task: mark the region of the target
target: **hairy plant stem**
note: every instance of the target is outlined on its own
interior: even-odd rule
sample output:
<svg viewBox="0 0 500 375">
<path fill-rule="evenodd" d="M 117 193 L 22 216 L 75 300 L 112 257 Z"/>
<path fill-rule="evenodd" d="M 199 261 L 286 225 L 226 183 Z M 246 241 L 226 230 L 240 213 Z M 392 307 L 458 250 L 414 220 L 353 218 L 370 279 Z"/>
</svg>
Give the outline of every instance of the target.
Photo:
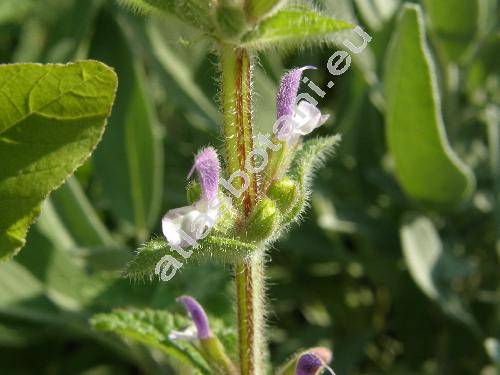
<svg viewBox="0 0 500 375">
<path fill-rule="evenodd" d="M 223 132 L 227 165 L 226 172 L 228 178 L 237 171 L 245 172 L 249 179 L 248 187 L 240 197 L 234 199 L 235 206 L 246 216 L 250 214 L 258 197 L 258 190 L 257 175 L 249 172 L 247 166 L 252 166 L 251 152 L 253 147 L 252 94 L 252 60 L 247 50 L 230 45 L 223 44 L 220 51 L 222 83 Z M 263 271 L 264 263 L 262 254 L 256 254 L 249 259 L 235 264 L 235 276 L 239 345 L 240 369 L 241 375 L 250 375 L 263 373 L 265 346 L 264 338 L 262 333 L 264 294 Z M 233 181 L 233 186 L 240 190 L 244 183 L 243 179 L 237 178 Z"/>
</svg>

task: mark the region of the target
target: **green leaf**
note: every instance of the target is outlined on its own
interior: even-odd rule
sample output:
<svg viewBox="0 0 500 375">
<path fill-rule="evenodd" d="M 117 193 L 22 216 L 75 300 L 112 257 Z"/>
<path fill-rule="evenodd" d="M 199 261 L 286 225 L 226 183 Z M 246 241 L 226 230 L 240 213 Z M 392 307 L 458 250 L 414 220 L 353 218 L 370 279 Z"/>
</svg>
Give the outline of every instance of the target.
<svg viewBox="0 0 500 375">
<path fill-rule="evenodd" d="M 34 0 L 3 0 L 0 4 L 0 24 L 6 23 L 8 22 L 17 21 L 21 19 L 33 8 L 34 4 Z"/>
<path fill-rule="evenodd" d="M 121 78 L 116 101 L 116 108 L 109 120 L 108 130 L 103 139 L 102 144 L 93 157 L 97 176 L 103 187 L 103 193 L 109 202 L 112 211 L 120 223 L 125 223 L 134 233 L 142 242 L 149 234 L 149 230 L 158 220 L 161 199 L 163 178 L 163 153 L 160 140 L 157 133 L 157 120 L 155 116 L 154 107 L 147 95 L 148 91 L 145 87 L 145 77 L 140 67 L 133 62 L 137 59 L 132 53 L 120 27 L 110 16 L 104 15 L 98 19 L 94 38 L 92 44 L 91 55 L 114 67 Z"/>
<path fill-rule="evenodd" d="M 487 352 L 494 364 L 499 365 L 500 365 L 500 341 L 497 339 L 490 337 L 484 341 L 484 346 Z"/>
<path fill-rule="evenodd" d="M 262 49 L 284 45 L 295 45 L 301 43 L 306 40 L 327 40 L 327 36 L 337 31 L 352 28 L 352 25 L 344 21 L 337 20 L 321 14 L 314 10 L 304 6 L 296 6 L 283 9 L 259 23 L 256 27 L 247 33 L 242 38 L 243 46 L 250 48 Z"/>
<path fill-rule="evenodd" d="M 330 136 L 331 137 L 318 138 L 306 141 L 296 153 L 289 169 L 288 176 L 299 183 L 300 192 L 296 205 L 291 209 L 291 213 L 285 217 L 285 222 L 289 222 L 297 219 L 307 206 L 311 193 L 311 186 L 314 173 L 323 163 L 328 155 L 332 154 L 336 145 L 340 142 L 340 135 Z"/>
<path fill-rule="evenodd" d="M 87 38 L 92 28 L 93 20 L 104 0 L 89 0 L 85 1 L 75 0 L 50 0 L 50 2 L 33 1 L 33 6 L 29 15 L 23 23 L 22 33 L 14 57 L 15 62 L 34 61 L 47 63 L 52 62 L 64 62 L 77 59 L 82 49 L 86 50 L 88 42 Z"/>
<path fill-rule="evenodd" d="M 438 1 L 432 0 L 423 0 L 427 16 L 430 21 L 431 27 L 441 45 L 442 45 L 449 59 L 454 60 L 458 60 L 465 51 L 470 43 L 474 40 L 479 24 L 479 16 L 480 0 L 442 0 Z"/>
<path fill-rule="evenodd" d="M 90 203 L 82 190 L 80 184 L 76 178 L 70 177 L 67 182 L 58 189 L 52 194 L 51 199 L 55 209 L 65 224 L 79 246 L 114 246 L 115 242 Z"/>
<path fill-rule="evenodd" d="M 417 217 L 404 223 L 400 230 L 401 241 L 404 257 L 412 277 L 423 292 L 431 299 L 438 303 L 447 314 L 469 326 L 476 334 L 479 328 L 473 317 L 465 307 L 460 297 L 452 288 L 453 283 L 468 273 L 466 265 L 460 263 L 447 253 L 436 229 L 431 221 L 424 217 Z"/>
<path fill-rule="evenodd" d="M 464 164 L 452 150 L 446 137 L 437 85 L 435 67 L 426 40 L 421 8 L 416 5 L 405 5 L 402 10 L 394 33 L 386 60 L 385 73 L 385 86 L 387 101 L 386 129 L 389 148 L 394 159 L 396 175 L 405 192 L 412 198 L 425 203 L 440 205 L 455 205 L 469 197 L 474 187 L 474 177 L 471 170 Z"/>
<path fill-rule="evenodd" d="M 0 158 L 2 165 L 0 173 L 0 259 L 4 260 L 13 256 L 24 244 L 28 228 L 40 212 L 40 205 L 50 192 L 63 183 L 89 156 L 101 138 L 106 120 L 110 113 L 115 93 L 117 82 L 115 73 L 104 64 L 92 61 L 86 61 L 73 64 L 59 65 L 17 64 L 0 66 L 0 109 L 2 113 L 0 120 Z"/>
<path fill-rule="evenodd" d="M 190 323 L 187 319 L 164 311 L 152 310 L 117 310 L 108 314 L 97 314 L 92 318 L 91 323 L 96 329 L 106 331 L 114 332 L 122 336 L 160 350 L 164 353 L 186 364 L 192 365 L 196 369 L 203 374 L 210 374 L 207 364 L 191 343 L 181 340 L 173 341 L 168 338 L 170 331 L 180 331 L 188 327 Z"/>
<path fill-rule="evenodd" d="M 181 58 L 179 51 L 169 46 L 168 39 L 163 37 L 158 24 L 151 22 L 146 26 L 147 36 L 145 42 L 154 56 L 154 60 L 161 66 L 161 75 L 165 82 L 165 85 L 170 88 L 171 92 L 176 94 L 171 94 L 167 90 L 167 98 L 173 103 L 177 104 L 185 113 L 194 112 L 215 128 L 217 127 L 220 121 L 220 115 L 217 108 L 200 86 L 200 82 L 195 79 L 193 71 L 190 67 L 189 61 Z M 193 59 L 192 53 L 189 53 L 189 58 Z M 190 47 L 191 52 L 194 47 Z"/>
<path fill-rule="evenodd" d="M 131 7 L 136 10 L 146 13 L 156 13 L 160 14 L 165 13 L 172 14 L 176 16 L 180 19 L 194 27 L 206 31 L 211 31 L 213 27 L 211 20 L 211 10 L 212 4 L 210 1 L 202 0 L 118 0 L 123 4 Z"/>
<path fill-rule="evenodd" d="M 144 244 L 138 249 L 134 258 L 128 265 L 124 273 L 124 275 L 133 279 L 153 278 L 156 265 L 165 255 L 171 255 L 178 259 L 181 263 L 188 262 L 212 259 L 226 263 L 233 263 L 237 260 L 242 259 L 258 249 L 257 245 L 243 242 L 238 239 L 215 235 L 211 235 L 199 241 L 197 247 L 192 249 L 193 252 L 189 259 L 184 260 L 176 251 L 169 246 L 165 239 L 161 237 L 151 240 Z"/>
<path fill-rule="evenodd" d="M 370 29 L 374 30 L 379 31 L 384 25 L 394 14 L 397 10 L 400 4 L 400 0 L 356 0 L 354 1 L 358 8 L 359 12 L 368 25 Z"/>
</svg>

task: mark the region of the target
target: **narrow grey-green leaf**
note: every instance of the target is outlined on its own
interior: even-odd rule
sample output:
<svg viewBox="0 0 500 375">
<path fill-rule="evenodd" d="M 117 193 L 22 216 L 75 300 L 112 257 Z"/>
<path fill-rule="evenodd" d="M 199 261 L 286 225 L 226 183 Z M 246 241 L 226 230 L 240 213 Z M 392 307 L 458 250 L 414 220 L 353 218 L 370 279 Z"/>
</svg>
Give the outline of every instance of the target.
<svg viewBox="0 0 500 375">
<path fill-rule="evenodd" d="M 395 163 L 395 172 L 402 187 L 409 196 L 421 202 L 439 205 L 454 205 L 468 198 L 474 187 L 474 177 L 471 170 L 461 161 L 451 148 L 447 139 L 442 115 L 435 68 L 426 40 L 421 8 L 416 5 L 405 5 L 402 10 L 385 61 L 385 86 L 387 102 L 386 129 L 389 148 Z"/>
<path fill-rule="evenodd" d="M 163 37 L 157 24 L 150 22 L 147 28 L 147 42 L 156 60 L 161 67 L 166 83 L 171 90 L 167 92 L 167 96 L 172 102 L 176 102 L 185 112 L 192 111 L 203 118 L 215 128 L 220 121 L 220 115 L 217 108 L 208 96 L 204 93 L 199 84 L 195 79 L 189 65 L 179 55 L 178 51 L 169 46 L 169 40 Z"/>
<path fill-rule="evenodd" d="M 352 28 L 352 25 L 347 22 L 339 20 L 323 15 L 312 9 L 304 6 L 295 6 L 283 9 L 259 23 L 255 28 L 245 34 L 242 39 L 243 45 L 250 48 L 261 49 L 291 45 L 296 45 L 306 40 L 313 40 L 322 41 L 326 40 L 327 36 L 337 31 Z"/>
<path fill-rule="evenodd" d="M 64 222 L 68 229 L 79 246 L 114 246 L 114 241 L 82 190 L 80 184 L 76 178 L 70 177 L 67 182 L 54 192 L 51 199 L 55 209 Z"/>
<path fill-rule="evenodd" d="M 51 0 L 51 3 L 36 1 L 32 1 L 34 5 L 30 11 L 29 15 L 23 23 L 22 33 L 13 58 L 15 62 L 35 61 L 47 63 L 54 62 L 65 62 L 78 59 L 79 49 L 86 50 L 87 38 L 96 15 L 104 0 L 89 0 L 85 1 L 75 0 Z"/>
<path fill-rule="evenodd" d="M 209 31 L 213 29 L 213 26 L 211 21 L 212 5 L 211 1 L 201 0 L 118 0 L 123 4 L 131 7 L 136 10 L 146 13 L 150 13 L 163 14 L 161 13 L 173 14 L 190 25 L 204 31 Z"/>
<path fill-rule="evenodd" d="M 86 160 L 101 138 L 106 120 L 110 113 L 115 93 L 117 82 L 116 74 L 104 64 L 92 60 L 73 64 L 61 65 L 20 64 L 0 66 L 0 148 L 0 213 L 0 260 L 13 256 L 24 244 L 28 228 L 40 212 L 40 203 Z"/>
<path fill-rule="evenodd" d="M 465 307 L 460 297 L 452 288 L 452 284 L 458 277 L 462 277 L 464 272 L 459 265 L 444 248 L 439 234 L 431 221 L 424 217 L 418 217 L 408 221 L 401 227 L 400 232 L 403 254 L 411 275 L 419 287 L 428 297 L 436 302 L 447 314 L 471 327 L 477 333 L 478 327 L 473 317 Z"/>
<path fill-rule="evenodd" d="M 430 21 L 431 27 L 441 45 L 442 45 L 447 55 L 451 60 L 455 60 L 459 59 L 475 36 L 479 25 L 479 0 L 441 0 L 437 1 L 433 0 L 423 0 L 427 16 Z"/>
<path fill-rule="evenodd" d="M 0 4 L 0 24 L 19 20 L 23 18 L 36 3 L 32 0 L 3 0 Z"/>
<path fill-rule="evenodd" d="M 103 192 L 119 222 L 127 224 L 141 241 L 148 236 L 150 228 L 157 221 L 160 207 L 162 188 L 163 154 L 156 128 L 157 120 L 154 114 L 154 108 L 147 95 L 144 76 L 131 51 L 118 24 L 109 15 L 103 15 L 98 21 L 92 46 L 91 55 L 115 67 L 120 78 L 120 86 L 117 93 L 117 107 L 109 121 L 108 131 L 103 140 L 102 145 L 93 156 L 97 175 L 103 186 Z"/>
<path fill-rule="evenodd" d="M 189 343 L 182 340 L 173 341 L 168 338 L 171 331 L 181 331 L 190 325 L 189 321 L 183 317 L 175 315 L 165 311 L 151 310 L 115 310 L 114 312 L 106 314 L 97 314 L 92 318 L 91 323 L 97 330 L 110 331 L 148 346 L 160 350 L 166 354 L 184 363 L 192 366 L 202 374 L 210 374 L 207 364 L 195 348 Z"/>
</svg>

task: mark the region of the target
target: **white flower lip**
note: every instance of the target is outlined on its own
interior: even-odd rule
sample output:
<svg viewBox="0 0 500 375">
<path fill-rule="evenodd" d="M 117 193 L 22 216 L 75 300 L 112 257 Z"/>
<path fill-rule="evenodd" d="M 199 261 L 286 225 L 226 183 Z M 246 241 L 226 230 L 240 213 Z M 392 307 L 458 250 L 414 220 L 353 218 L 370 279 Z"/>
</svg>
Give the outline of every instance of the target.
<svg viewBox="0 0 500 375">
<path fill-rule="evenodd" d="M 325 123 L 328 119 L 330 115 L 322 115 L 319 109 L 305 100 L 301 100 L 298 104 L 292 116 L 285 117 L 277 136 L 279 140 L 288 142 L 289 146 L 295 145 L 298 141 L 300 136 L 303 136 L 308 134 Z"/>
<path fill-rule="evenodd" d="M 162 231 L 170 246 L 175 246 L 183 248 L 194 245 L 195 242 L 205 237 L 215 224 L 219 215 L 220 200 L 217 197 L 209 201 L 203 199 L 194 203 L 193 205 L 169 210 L 162 218 Z"/>
</svg>

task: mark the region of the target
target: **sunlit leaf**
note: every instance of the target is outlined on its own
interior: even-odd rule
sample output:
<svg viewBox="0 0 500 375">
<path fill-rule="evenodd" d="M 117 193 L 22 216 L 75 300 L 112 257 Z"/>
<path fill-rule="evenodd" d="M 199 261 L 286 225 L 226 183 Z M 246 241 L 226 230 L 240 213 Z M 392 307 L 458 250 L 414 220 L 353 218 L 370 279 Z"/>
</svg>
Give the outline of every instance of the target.
<svg viewBox="0 0 500 375">
<path fill-rule="evenodd" d="M 3 163 L 0 172 L 0 259 L 6 259 L 14 255 L 24 244 L 28 228 L 40 212 L 40 203 L 87 159 L 101 138 L 106 119 L 109 115 L 114 98 L 117 83 L 116 74 L 104 64 L 89 61 L 67 65 L 51 65 L 23 64 L 0 66 L 0 85 L 2 89 L 0 100 L 0 159 Z"/>
<path fill-rule="evenodd" d="M 386 128 L 389 148 L 394 159 L 396 176 L 406 193 L 411 197 L 422 202 L 439 205 L 455 205 L 468 198 L 474 188 L 474 177 L 471 171 L 452 150 L 446 137 L 437 83 L 435 66 L 425 39 L 425 31 L 421 9 L 416 5 L 405 5 L 401 12 L 385 62 L 385 85 L 387 104 Z"/>
</svg>

